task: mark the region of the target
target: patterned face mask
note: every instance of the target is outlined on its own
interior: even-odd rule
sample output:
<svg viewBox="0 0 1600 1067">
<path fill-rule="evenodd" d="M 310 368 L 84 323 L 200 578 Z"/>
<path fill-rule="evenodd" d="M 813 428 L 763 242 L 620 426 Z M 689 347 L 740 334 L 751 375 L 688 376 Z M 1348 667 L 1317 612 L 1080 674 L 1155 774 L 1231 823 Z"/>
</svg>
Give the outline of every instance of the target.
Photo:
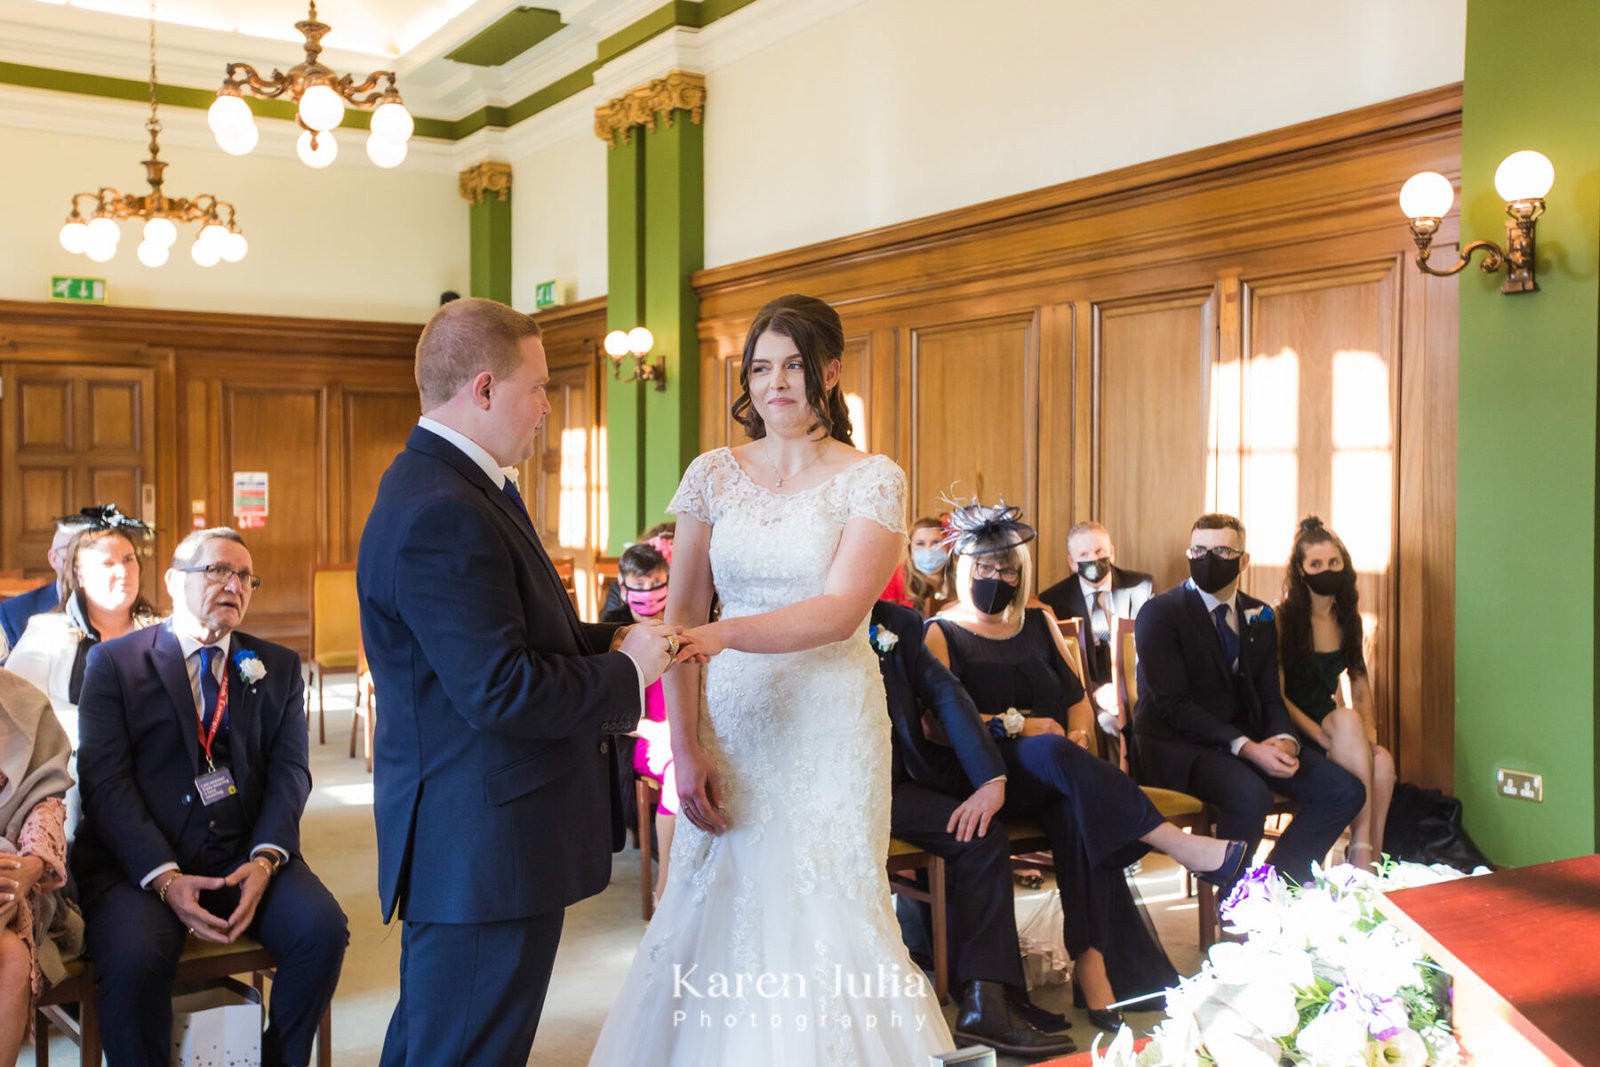
<svg viewBox="0 0 1600 1067">
<path fill-rule="evenodd" d="M 623 586 L 624 601 L 632 612 L 642 617 L 654 617 L 663 613 L 668 593 L 668 583 L 664 582 L 660 585 L 645 589 L 635 589 Z"/>
</svg>

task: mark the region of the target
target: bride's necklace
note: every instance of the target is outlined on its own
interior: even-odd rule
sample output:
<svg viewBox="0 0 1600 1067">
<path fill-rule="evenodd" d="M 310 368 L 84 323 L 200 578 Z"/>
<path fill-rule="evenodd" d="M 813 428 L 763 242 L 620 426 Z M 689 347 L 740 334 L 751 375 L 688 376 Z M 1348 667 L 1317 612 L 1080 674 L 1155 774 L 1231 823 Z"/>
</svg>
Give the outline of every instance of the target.
<svg viewBox="0 0 1600 1067">
<path fill-rule="evenodd" d="M 813 457 L 798 470 L 788 475 L 784 475 L 779 469 L 772 456 L 771 443 L 771 438 L 767 437 L 765 447 L 767 464 L 774 474 L 775 480 L 775 488 L 782 488 L 786 479 L 792 479 L 804 473 L 817 463 L 827 450 L 827 443 L 824 439 L 821 448 L 817 450 Z"/>
</svg>

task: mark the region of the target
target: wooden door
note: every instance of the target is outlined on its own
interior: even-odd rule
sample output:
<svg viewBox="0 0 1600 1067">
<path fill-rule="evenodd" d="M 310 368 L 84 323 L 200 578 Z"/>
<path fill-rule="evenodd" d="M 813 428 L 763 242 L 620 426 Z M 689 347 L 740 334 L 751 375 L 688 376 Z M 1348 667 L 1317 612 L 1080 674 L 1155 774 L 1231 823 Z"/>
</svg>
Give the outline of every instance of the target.
<svg viewBox="0 0 1600 1067">
<path fill-rule="evenodd" d="M 155 521 L 155 373 L 151 368 L 80 363 L 0 363 L 0 533 L 0 568 L 22 568 L 43 574 L 56 518 L 96 503 L 115 503 L 127 514 Z M 157 580 L 146 549 L 141 586 L 146 596 L 153 598 Z"/>
<path fill-rule="evenodd" d="M 594 368 L 585 363 L 552 369 L 547 391 L 552 410 L 544 422 L 533 458 L 525 465 L 522 483 L 535 527 L 548 553 L 554 558 L 572 558 L 580 613 L 586 618 L 596 618 L 600 605 L 595 602 L 594 567 L 600 544 L 600 513 L 597 401 Z"/>
</svg>

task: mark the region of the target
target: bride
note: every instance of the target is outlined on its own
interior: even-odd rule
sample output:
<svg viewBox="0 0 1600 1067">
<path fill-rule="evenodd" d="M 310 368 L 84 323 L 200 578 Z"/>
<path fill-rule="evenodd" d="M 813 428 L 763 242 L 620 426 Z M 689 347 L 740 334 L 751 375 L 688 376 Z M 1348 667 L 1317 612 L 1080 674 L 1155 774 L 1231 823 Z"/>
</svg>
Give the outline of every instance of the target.
<svg viewBox="0 0 1600 1067">
<path fill-rule="evenodd" d="M 685 627 L 709 656 L 702 708 L 699 666 L 681 662 L 663 679 L 684 820 L 672 844 L 668 884 L 594 1050 L 591 1066 L 916 1065 L 954 1045 L 928 982 L 907 956 L 891 909 L 886 874 L 890 802 L 890 724 L 876 658 L 868 640 L 868 613 L 904 552 L 905 476 L 891 460 L 854 450 L 839 381 L 843 334 L 838 314 L 817 298 L 785 295 L 760 310 L 745 341 L 734 417 L 754 440 L 703 454 L 690 465 L 668 510 L 678 517 L 666 620 Z M 719 621 L 707 623 L 713 592 L 723 605 Z"/>
</svg>

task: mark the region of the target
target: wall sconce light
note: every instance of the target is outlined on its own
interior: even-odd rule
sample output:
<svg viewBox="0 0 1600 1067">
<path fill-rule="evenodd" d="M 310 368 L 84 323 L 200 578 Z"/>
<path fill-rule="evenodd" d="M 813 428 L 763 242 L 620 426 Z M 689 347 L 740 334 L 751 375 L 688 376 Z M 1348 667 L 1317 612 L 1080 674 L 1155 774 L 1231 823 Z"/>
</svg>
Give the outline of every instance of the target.
<svg viewBox="0 0 1600 1067">
<path fill-rule="evenodd" d="M 618 382 L 654 381 L 657 391 L 665 391 L 666 369 L 665 357 L 661 356 L 653 363 L 645 362 L 654 342 L 653 334 L 644 326 L 638 326 L 628 331 L 616 330 L 609 332 L 604 340 L 604 348 L 613 363 L 614 377 Z M 621 368 L 624 361 L 631 353 L 634 363 L 633 371 L 626 377 L 622 377 Z"/>
<path fill-rule="evenodd" d="M 1435 269 L 1428 264 L 1430 242 L 1453 203 L 1454 191 L 1447 177 L 1436 172 L 1421 172 L 1408 179 L 1400 191 L 1400 206 L 1407 217 L 1418 250 L 1417 265 L 1422 272 L 1437 276 L 1449 276 L 1463 270 L 1476 250 L 1486 251 L 1479 268 L 1486 274 L 1496 273 L 1505 265 L 1508 274 L 1500 292 L 1510 294 L 1538 290 L 1535 275 L 1535 224 L 1545 211 L 1545 197 L 1553 183 L 1554 173 L 1552 163 L 1538 151 L 1526 150 L 1511 153 L 1497 168 L 1494 181 L 1496 190 L 1506 202 L 1506 248 L 1482 239 L 1463 246 L 1457 264 L 1447 269 Z"/>
</svg>

